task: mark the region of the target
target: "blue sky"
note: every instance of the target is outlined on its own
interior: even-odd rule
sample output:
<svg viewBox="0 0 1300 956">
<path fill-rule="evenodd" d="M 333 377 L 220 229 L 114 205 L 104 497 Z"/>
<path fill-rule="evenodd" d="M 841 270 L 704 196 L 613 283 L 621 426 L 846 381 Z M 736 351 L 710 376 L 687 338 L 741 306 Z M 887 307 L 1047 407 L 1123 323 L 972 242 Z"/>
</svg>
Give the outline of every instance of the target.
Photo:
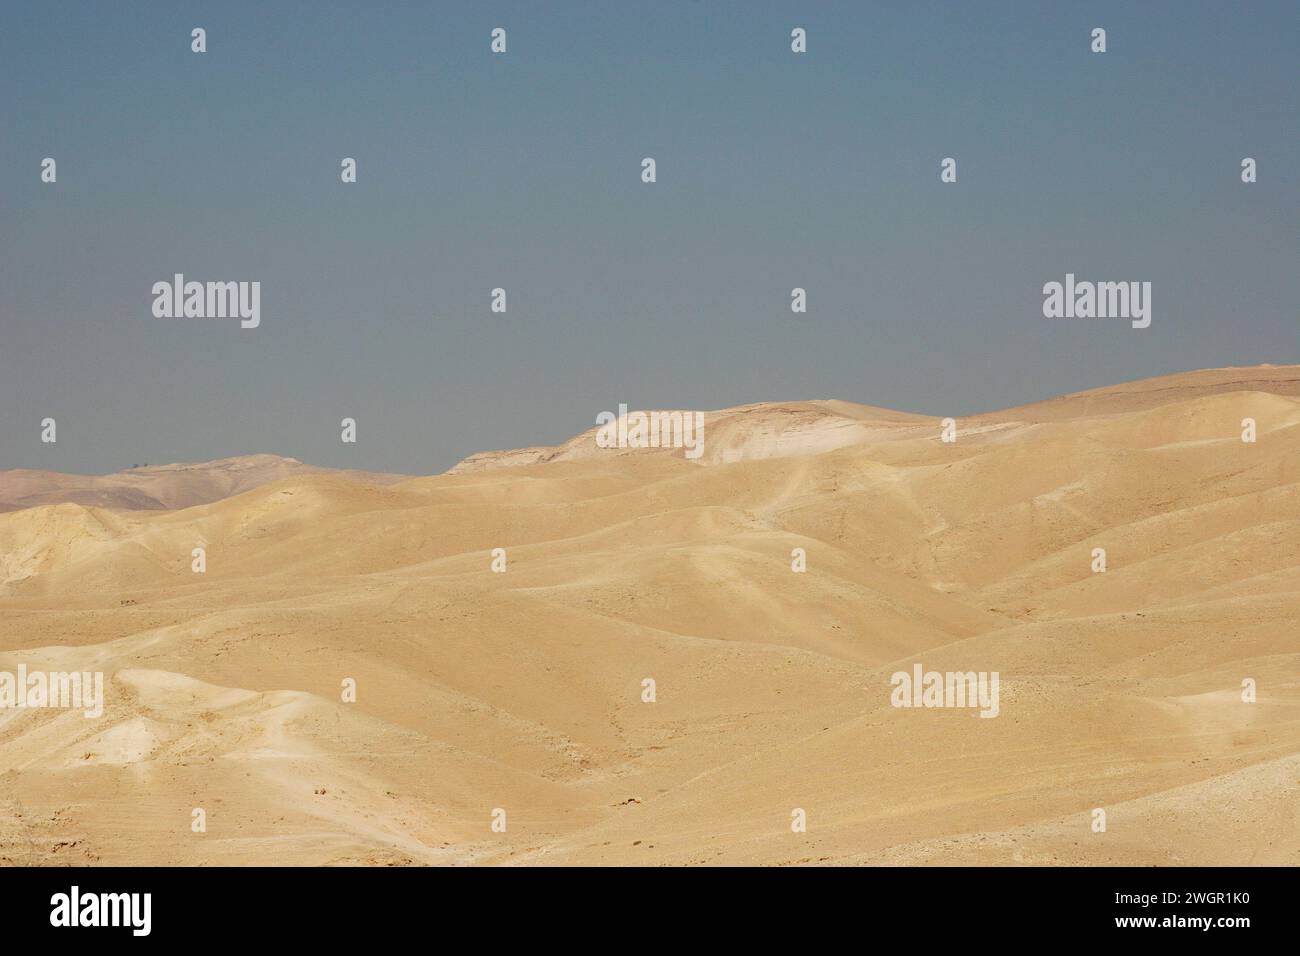
<svg viewBox="0 0 1300 956">
<path fill-rule="evenodd" d="M 0 466 L 105 473 L 126 466 L 271 451 L 326 465 L 434 473 L 473 451 L 562 441 L 617 406 L 709 408 L 758 401 L 831 397 L 932 414 L 961 415 L 1125 380 L 1208 366 L 1300 362 L 1300 70 L 1300 4 L 830 3 L 7 3 L 0 48 Z M 1153 282 L 1153 325 L 1043 318 L 1041 287 L 1065 276 Z M 151 285 L 179 271 L 193 280 L 260 280 L 263 324 L 153 318 Z M 339 442 L 340 418 L 358 419 L 358 444 Z M 793 26 L 808 29 L 808 54 L 789 52 Z M 792 287 L 808 289 L 809 313 L 790 313 Z M 39 442 L 43 417 L 59 421 L 58 445 Z M 957 158 L 958 183 L 939 183 L 939 161 Z M 507 288 L 508 313 L 489 312 L 490 289 Z M 339 182 L 342 157 L 358 159 L 358 183 Z M 1259 182 L 1240 183 L 1243 156 L 1259 161 Z M 493 56 L 488 33 L 506 28 L 509 52 Z M 640 183 L 642 157 L 657 159 L 658 183 Z M 58 183 L 39 182 L 43 157 L 58 160 Z M 208 53 L 190 52 L 192 27 L 207 29 Z M 1090 53 L 1089 32 L 1105 27 L 1109 51 Z"/>
</svg>

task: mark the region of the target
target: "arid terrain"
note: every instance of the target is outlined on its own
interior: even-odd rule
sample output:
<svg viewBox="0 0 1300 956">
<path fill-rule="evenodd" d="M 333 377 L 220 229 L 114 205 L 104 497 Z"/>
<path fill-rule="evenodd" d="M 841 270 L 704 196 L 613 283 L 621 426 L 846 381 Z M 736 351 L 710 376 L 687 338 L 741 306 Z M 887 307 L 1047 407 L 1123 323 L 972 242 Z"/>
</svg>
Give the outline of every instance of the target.
<svg viewBox="0 0 1300 956">
<path fill-rule="evenodd" d="M 315 474 L 340 476 L 370 483 L 389 484 L 405 480 L 410 476 L 328 469 L 305 464 L 295 459 L 263 454 L 224 459 L 196 464 L 144 465 L 106 476 L 86 476 L 25 469 L 0 470 L 0 513 L 48 504 L 72 503 L 113 510 L 171 510 L 205 504 L 249 490 L 272 481 Z"/>
<path fill-rule="evenodd" d="M 412 479 L 317 469 L 267 455 L 95 480 L 33 472 L 0 472 L 0 555 L 0 669 L 103 671 L 104 715 L 52 709 L 0 709 L 0 862 L 8 864 L 1015 864 L 1300 865 L 1300 365 L 1192 371 L 957 420 L 955 442 L 941 442 L 941 419 L 834 401 L 775 402 L 706 413 L 704 455 L 692 462 L 678 449 L 598 449 L 591 430 L 560 447 L 476 454 L 447 474 Z M 1000 713 L 891 706 L 891 675 L 920 663 L 926 670 L 1000 673 Z M 206 572 L 191 570 L 195 547 L 206 549 Z M 1245 418 L 1254 419 L 1258 440 L 1242 441 Z M 196 807 L 206 814 L 206 833 L 191 830 Z M 791 830 L 794 810 L 806 813 L 806 833 Z M 505 549 L 506 571 L 492 571 L 495 548 Z M 806 572 L 791 569 L 795 548 L 806 553 Z"/>
</svg>

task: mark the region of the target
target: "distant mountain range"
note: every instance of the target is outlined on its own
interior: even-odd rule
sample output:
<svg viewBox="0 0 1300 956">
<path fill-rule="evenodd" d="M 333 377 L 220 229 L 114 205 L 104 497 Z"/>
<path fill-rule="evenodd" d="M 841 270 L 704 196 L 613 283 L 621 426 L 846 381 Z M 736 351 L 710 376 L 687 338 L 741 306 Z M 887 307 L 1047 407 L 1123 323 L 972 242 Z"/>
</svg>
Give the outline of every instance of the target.
<svg viewBox="0 0 1300 956">
<path fill-rule="evenodd" d="M 269 482 L 309 475 L 332 475 L 370 484 L 391 484 L 405 480 L 410 476 L 354 470 L 332 469 L 309 465 L 295 459 L 265 453 L 203 462 L 145 466 L 103 476 L 86 476 L 39 470 L 17 469 L 0 471 L 0 513 L 49 504 L 71 503 L 116 510 L 173 510 L 205 504 L 245 492 Z"/>
</svg>

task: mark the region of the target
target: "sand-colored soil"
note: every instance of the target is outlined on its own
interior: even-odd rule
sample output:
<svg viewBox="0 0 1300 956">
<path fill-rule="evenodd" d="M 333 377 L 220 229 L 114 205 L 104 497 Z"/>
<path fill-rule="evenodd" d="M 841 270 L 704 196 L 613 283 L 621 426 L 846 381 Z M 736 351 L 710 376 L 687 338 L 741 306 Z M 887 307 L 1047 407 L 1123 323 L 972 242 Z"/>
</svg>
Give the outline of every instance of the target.
<svg viewBox="0 0 1300 956">
<path fill-rule="evenodd" d="M 560 447 L 475 455 L 449 474 L 384 485 L 317 471 L 240 487 L 187 489 L 175 472 L 149 511 L 66 502 L 54 477 L 22 489 L 41 503 L 0 514 L 0 669 L 103 671 L 106 703 L 98 720 L 67 710 L 0 709 L 0 862 L 10 864 L 1300 864 L 1300 366 L 1212 370 L 1148 380 L 958 421 L 957 442 L 940 442 L 940 419 L 830 401 L 763 404 L 706 414 L 705 453 L 695 462 L 672 450 L 597 449 L 591 431 Z M 891 675 L 919 661 L 926 670 L 999 672 L 1000 713 L 891 707 Z M 191 572 L 191 550 L 206 546 L 207 573 Z M 492 572 L 492 548 L 506 549 L 507 572 Z M 807 572 L 791 571 L 793 548 L 806 549 Z M 206 833 L 191 832 L 192 809 L 206 811 Z M 1093 573 L 1093 548 L 1106 549 L 1107 571 Z M 1246 417 L 1256 420 L 1258 441 L 1240 440 Z M 806 811 L 807 832 L 791 832 L 794 809 Z M 340 699 L 344 678 L 356 680 L 356 702 Z M 1093 809 L 1106 810 L 1106 832 L 1092 832 Z M 492 831 L 494 807 L 506 810 L 506 832 Z M 642 702 L 643 679 L 655 680 L 656 702 Z M 1257 701 L 1241 700 L 1245 678 L 1256 682 Z"/>
</svg>

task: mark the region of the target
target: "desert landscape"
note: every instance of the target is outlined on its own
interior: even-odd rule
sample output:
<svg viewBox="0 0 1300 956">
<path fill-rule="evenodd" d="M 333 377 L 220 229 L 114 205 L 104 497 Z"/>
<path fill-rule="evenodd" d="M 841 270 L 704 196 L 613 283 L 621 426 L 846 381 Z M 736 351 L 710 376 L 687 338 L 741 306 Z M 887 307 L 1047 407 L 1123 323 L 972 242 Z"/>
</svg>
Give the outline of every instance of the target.
<svg viewBox="0 0 1300 956">
<path fill-rule="evenodd" d="M 679 449 L 598 448 L 590 429 L 562 446 L 478 454 L 432 478 L 337 471 L 264 455 L 91 478 L 30 471 L 0 471 L 0 668 L 104 672 L 103 716 L 58 709 L 0 709 L 0 863 L 11 865 L 650 865 L 727 864 L 1300 865 L 1300 365 L 1203 370 L 1098 389 L 956 421 L 956 441 L 941 441 L 941 418 L 829 400 L 767 403 L 708 412 L 703 455 L 689 461 Z M 926 670 L 1000 673 L 1000 712 L 893 707 L 890 676 L 920 663 Z"/>
</svg>

